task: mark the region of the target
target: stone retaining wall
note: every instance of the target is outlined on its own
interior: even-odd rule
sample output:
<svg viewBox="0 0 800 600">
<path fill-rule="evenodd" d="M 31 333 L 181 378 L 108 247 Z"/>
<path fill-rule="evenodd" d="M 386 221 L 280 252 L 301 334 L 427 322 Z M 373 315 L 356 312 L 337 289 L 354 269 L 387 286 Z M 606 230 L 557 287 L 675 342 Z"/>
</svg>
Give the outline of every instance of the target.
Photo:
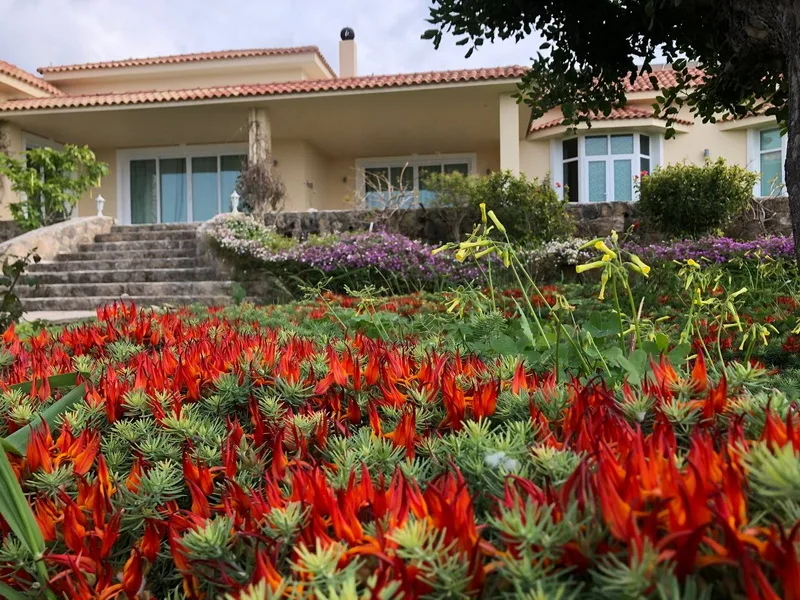
<svg viewBox="0 0 800 600">
<path fill-rule="evenodd" d="M 0 243 L 4 242 L 23 233 L 19 225 L 14 220 L 0 220 Z"/>
<path fill-rule="evenodd" d="M 323 234 L 367 230 L 371 224 L 375 227 L 386 227 L 410 237 L 436 243 L 455 240 L 457 233 L 463 235 L 471 230 L 476 217 L 468 214 L 459 214 L 453 209 L 414 209 L 398 211 L 389 217 L 376 211 L 360 210 L 335 210 L 270 214 L 265 217 L 265 224 L 273 226 L 284 235 L 304 238 L 311 234 Z M 608 202 L 602 203 L 568 205 L 568 210 L 576 223 L 576 235 L 589 238 L 608 235 L 612 230 L 625 231 L 638 221 L 636 203 Z M 765 234 L 780 235 L 791 235 L 788 198 L 755 199 L 746 213 L 733 222 L 726 233 L 736 238 L 751 239 Z M 658 232 L 648 231 L 645 225 L 643 235 L 652 240 L 660 239 Z"/>
<path fill-rule="evenodd" d="M 46 227 L 40 228 L 15 237 L 0 244 L 0 255 L 25 256 L 28 252 L 35 251 L 44 260 L 52 260 L 59 252 L 72 252 L 78 249 L 78 245 L 92 243 L 96 235 L 109 233 L 114 223 L 114 218 L 94 216 L 74 218 Z"/>
</svg>

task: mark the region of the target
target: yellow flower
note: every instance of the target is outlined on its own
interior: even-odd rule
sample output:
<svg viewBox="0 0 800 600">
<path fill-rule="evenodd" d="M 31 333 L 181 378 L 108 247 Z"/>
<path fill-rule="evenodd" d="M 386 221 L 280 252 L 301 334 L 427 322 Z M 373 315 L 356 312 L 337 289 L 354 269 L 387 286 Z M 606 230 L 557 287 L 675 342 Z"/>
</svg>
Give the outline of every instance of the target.
<svg viewBox="0 0 800 600">
<path fill-rule="evenodd" d="M 686 262 L 687 266 L 689 266 L 693 268 L 698 269 L 700 268 L 700 266 L 697 262 L 692 259 L 688 259 Z"/>
<path fill-rule="evenodd" d="M 608 270 L 604 270 L 601 276 L 601 287 L 600 292 L 598 298 L 603 301 L 605 297 L 605 290 L 607 282 L 608 282 L 609 276 Z"/>
<path fill-rule="evenodd" d="M 480 203 L 480 207 L 481 213 L 482 223 L 485 225 L 487 222 L 486 204 L 484 203 Z"/>
<path fill-rule="evenodd" d="M 432 251 L 432 255 L 435 255 L 449 248 L 449 244 L 445 244 L 437 248 Z"/>
<path fill-rule="evenodd" d="M 501 233 L 506 233 L 506 230 L 504 226 L 498 219 L 493 211 L 489 209 L 488 214 L 489 218 L 493 221 L 494 224 Z"/>
<path fill-rule="evenodd" d="M 496 251 L 498 249 L 495 247 L 489 247 L 475 254 L 475 258 L 477 259 L 481 258 L 486 255 Z"/>
<path fill-rule="evenodd" d="M 649 276 L 650 270 L 651 272 L 651 267 L 643 262 L 639 257 L 633 254 L 630 254 L 630 258 L 633 263 L 638 267 L 640 271 L 645 277 Z"/>
<path fill-rule="evenodd" d="M 467 258 L 468 254 L 467 250 L 461 249 L 456 252 L 455 257 L 458 262 L 463 262 Z"/>
<path fill-rule="evenodd" d="M 576 272 L 578 274 L 594 269 L 606 267 L 606 263 L 602 261 L 595 261 L 592 262 L 576 266 Z"/>
<path fill-rule="evenodd" d="M 505 267 L 508 268 L 511 266 L 511 259 L 510 252 L 508 248 L 506 248 L 503 252 L 503 262 Z"/>
<path fill-rule="evenodd" d="M 617 255 L 606 245 L 604 241 L 600 240 L 602 241 L 597 241 L 594 245 L 595 249 L 599 250 L 612 259 L 616 258 Z"/>
</svg>

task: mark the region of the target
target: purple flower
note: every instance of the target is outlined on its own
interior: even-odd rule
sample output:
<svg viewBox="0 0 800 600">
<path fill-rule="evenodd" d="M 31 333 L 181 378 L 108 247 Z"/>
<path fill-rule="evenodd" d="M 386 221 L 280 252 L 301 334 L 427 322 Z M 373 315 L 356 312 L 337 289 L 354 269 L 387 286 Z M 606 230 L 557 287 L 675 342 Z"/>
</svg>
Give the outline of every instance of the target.
<svg viewBox="0 0 800 600">
<path fill-rule="evenodd" d="M 766 257 L 774 259 L 794 259 L 794 247 L 792 238 L 785 236 L 772 236 L 749 241 L 738 241 L 725 237 L 707 237 L 696 240 L 684 240 L 676 242 L 641 246 L 636 244 L 627 244 L 626 249 L 635 254 L 639 255 L 644 259 L 669 261 L 673 260 L 684 261 L 690 259 L 698 261 L 703 259 L 716 263 L 724 263 L 735 258 L 749 257 L 755 259 Z"/>
</svg>

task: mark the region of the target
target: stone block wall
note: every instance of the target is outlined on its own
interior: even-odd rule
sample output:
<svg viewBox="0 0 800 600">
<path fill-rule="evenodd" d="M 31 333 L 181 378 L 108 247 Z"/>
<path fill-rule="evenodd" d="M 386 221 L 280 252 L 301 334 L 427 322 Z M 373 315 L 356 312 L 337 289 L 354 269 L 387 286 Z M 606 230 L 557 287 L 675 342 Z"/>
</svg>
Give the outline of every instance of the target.
<svg viewBox="0 0 800 600">
<path fill-rule="evenodd" d="M 0 220 L 0 243 L 4 242 L 23 233 L 22 230 L 16 222 L 12 220 Z"/>
<path fill-rule="evenodd" d="M 313 234 L 326 234 L 368 230 L 371 226 L 396 231 L 416 239 L 421 239 L 434 244 L 447 241 L 453 241 L 471 230 L 478 216 L 459 212 L 455 209 L 404 209 L 389 215 L 367 210 L 336 210 L 280 213 L 267 215 L 264 222 L 269 226 L 275 226 L 278 232 L 288 236 L 303 238 Z M 568 205 L 568 211 L 576 223 L 576 236 L 590 238 L 608 235 L 613 230 L 623 232 L 639 221 L 635 203 L 614 202 Z M 725 233 L 733 237 L 750 239 L 764 235 L 791 235 L 788 198 L 776 198 L 754 199 L 749 210 L 731 224 Z M 643 236 L 650 240 L 660 239 L 658 232 L 649 230 L 644 223 Z"/>
</svg>

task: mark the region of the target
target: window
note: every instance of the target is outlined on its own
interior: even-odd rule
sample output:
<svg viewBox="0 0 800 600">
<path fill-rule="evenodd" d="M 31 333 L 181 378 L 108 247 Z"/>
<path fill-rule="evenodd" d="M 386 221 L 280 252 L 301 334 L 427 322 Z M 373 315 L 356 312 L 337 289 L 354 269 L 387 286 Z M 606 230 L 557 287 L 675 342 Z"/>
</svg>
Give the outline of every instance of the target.
<svg viewBox="0 0 800 600">
<path fill-rule="evenodd" d="M 785 140 L 778 128 L 758 131 L 758 167 L 760 175 L 759 196 L 770 196 L 783 193 L 785 152 Z"/>
<path fill-rule="evenodd" d="M 373 160 L 361 161 L 360 165 L 363 173 L 363 188 L 367 205 L 372 208 L 383 208 L 391 205 L 410 209 L 418 204 L 428 206 L 435 197 L 435 193 L 427 189 L 427 179 L 434 174 L 460 173 L 467 175 L 473 172 L 474 157 L 452 156 L 451 157 Z"/>
<path fill-rule="evenodd" d="M 247 156 L 232 149 L 215 151 L 213 146 L 186 151 L 166 148 L 162 151 L 142 152 L 137 151 L 121 152 L 128 194 L 127 220 L 123 214 L 123 220 L 135 224 L 205 221 L 222 212 L 231 212 L 230 197 L 235 188 L 238 175 L 246 164 Z"/>
<path fill-rule="evenodd" d="M 634 182 L 635 175 L 651 169 L 651 140 L 649 135 L 628 133 L 623 134 L 589 135 L 569 139 L 561 141 L 562 182 L 566 196 L 570 202 L 632 201 L 635 195 Z"/>
</svg>

